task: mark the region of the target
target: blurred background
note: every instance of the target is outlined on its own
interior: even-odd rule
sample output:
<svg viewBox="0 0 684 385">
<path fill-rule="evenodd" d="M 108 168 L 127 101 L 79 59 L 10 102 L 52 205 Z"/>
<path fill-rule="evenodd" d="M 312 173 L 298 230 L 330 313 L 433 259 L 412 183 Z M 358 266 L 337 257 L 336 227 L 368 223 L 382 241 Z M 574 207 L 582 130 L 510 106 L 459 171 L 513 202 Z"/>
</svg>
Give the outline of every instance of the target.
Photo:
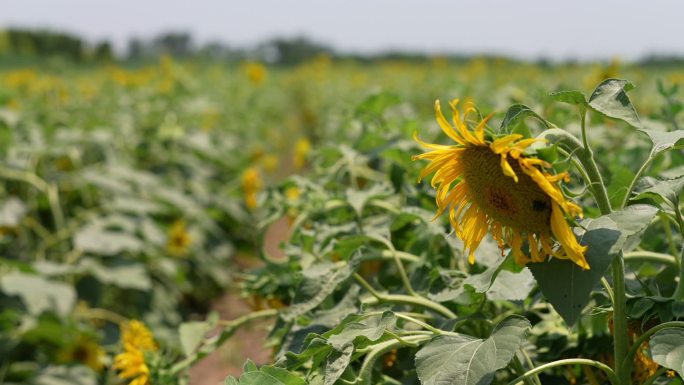
<svg viewBox="0 0 684 385">
<path fill-rule="evenodd" d="M 498 112 L 495 123 L 512 103 L 522 103 L 560 125 L 574 120 L 574 110 L 560 108 L 548 96 L 549 92 L 576 88 L 587 95 L 606 78 L 627 78 L 639 87 L 631 96 L 644 122 L 660 127 L 673 123 L 682 107 L 675 97 L 684 78 L 684 4 L 680 1 L 491 1 L 304 0 L 298 1 L 0 0 L 0 383 L 78 384 L 119 383 L 112 361 L 121 351 L 119 324 L 130 318 L 143 321 L 170 358 L 184 357 L 178 330 L 182 322 L 202 320 L 213 310 L 226 320 L 257 310 L 283 307 L 294 284 L 287 274 L 278 282 L 249 273 L 284 254 L 281 246 L 303 201 L 299 195 L 317 182 L 323 192 L 326 180 L 296 179 L 344 157 L 352 167 L 369 159 L 359 153 L 383 146 L 395 146 L 393 170 L 413 182 L 418 171 L 409 158 L 416 150 L 410 139 L 415 130 L 435 135 L 434 100 L 460 97 L 476 101 L 483 112 Z M 190 384 L 221 384 L 227 373 L 239 374 L 246 358 L 268 363 L 274 353 L 266 343 L 266 323 L 249 327 L 190 370 Z M 625 177 L 625 162 L 606 166 L 607 179 Z"/>
</svg>

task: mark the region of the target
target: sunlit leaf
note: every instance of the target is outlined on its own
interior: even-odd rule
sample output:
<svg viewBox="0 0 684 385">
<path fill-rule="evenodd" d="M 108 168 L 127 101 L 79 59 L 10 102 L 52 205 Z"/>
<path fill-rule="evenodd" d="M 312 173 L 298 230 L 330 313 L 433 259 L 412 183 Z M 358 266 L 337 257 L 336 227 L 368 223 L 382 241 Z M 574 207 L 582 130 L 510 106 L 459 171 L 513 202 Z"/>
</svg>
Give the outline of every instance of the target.
<svg viewBox="0 0 684 385">
<path fill-rule="evenodd" d="M 531 326 L 527 319 L 517 316 L 512 316 L 503 320 L 500 324 L 496 326 L 489 338 L 483 340 L 463 335 L 445 335 L 436 337 L 422 347 L 416 354 L 415 360 L 417 373 L 422 385 L 485 385 L 491 382 L 496 371 L 505 367 L 513 357 L 524 341 L 526 333 Z"/>
<path fill-rule="evenodd" d="M 590 97 L 588 103 L 591 108 L 609 117 L 622 120 L 637 128 L 641 128 L 641 123 L 637 113 L 628 96 L 627 92 L 633 89 L 634 85 L 628 81 L 617 79 L 607 79 L 598 85 Z"/>
<path fill-rule="evenodd" d="M 674 370 L 681 376 L 684 377 L 684 329 L 666 329 L 656 332 L 651 338 L 649 343 L 652 357 L 654 361 L 666 368 Z"/>
</svg>

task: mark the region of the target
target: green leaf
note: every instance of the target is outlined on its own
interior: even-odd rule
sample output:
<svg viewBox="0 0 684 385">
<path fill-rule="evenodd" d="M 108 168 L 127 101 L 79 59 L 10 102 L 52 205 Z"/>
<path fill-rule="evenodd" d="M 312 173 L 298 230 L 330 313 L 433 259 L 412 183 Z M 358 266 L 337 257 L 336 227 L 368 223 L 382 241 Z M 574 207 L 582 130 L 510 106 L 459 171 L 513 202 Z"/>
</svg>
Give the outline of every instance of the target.
<svg viewBox="0 0 684 385">
<path fill-rule="evenodd" d="M 113 266 L 105 266 L 97 262 L 93 259 L 85 259 L 78 265 L 84 271 L 89 272 L 97 279 L 104 284 L 112 285 L 120 288 L 140 290 L 145 291 L 150 289 L 152 285 L 148 274 L 143 264 L 136 264 Z"/>
<path fill-rule="evenodd" d="M 657 209 L 649 205 L 632 205 L 622 210 L 588 221 L 587 230 L 580 239 L 580 244 L 588 246 L 585 256 L 591 270 L 583 270 L 573 263 L 567 260 L 552 259 L 548 262 L 528 264 L 539 285 L 542 292 L 569 326 L 574 324 L 588 301 L 592 290 L 596 286 L 615 256 L 622 250 L 631 250 L 639 244 L 641 237 L 653 218 L 657 213 Z"/>
<path fill-rule="evenodd" d="M 540 122 L 547 128 L 553 127 L 553 124 L 548 121 L 527 106 L 522 104 L 514 104 L 508 109 L 501 124 L 501 131 L 507 131 L 509 127 L 528 117 L 532 117 Z"/>
<path fill-rule="evenodd" d="M 363 100 L 356 108 L 355 115 L 359 116 L 378 117 L 389 107 L 401 103 L 401 98 L 396 94 L 385 92 L 383 92 L 378 94 L 372 95 Z"/>
<path fill-rule="evenodd" d="M 617 79 L 607 79 L 597 86 L 589 99 L 588 104 L 591 108 L 609 117 L 622 120 L 637 128 L 642 126 L 638 115 L 627 94 L 627 92 L 634 88 L 634 85 L 628 81 Z"/>
<path fill-rule="evenodd" d="M 266 365 L 257 369 L 253 363 L 249 362 L 245 365 L 245 373 L 243 373 L 237 381 L 234 377 L 227 377 L 223 384 L 232 385 L 306 385 L 305 380 L 295 374 L 290 372 L 285 369 Z"/>
<path fill-rule="evenodd" d="M 315 308 L 323 302 L 328 296 L 334 292 L 338 285 L 346 281 L 352 274 L 355 271 L 358 261 L 354 258 L 347 263 L 341 266 L 337 266 L 333 263 L 325 262 L 313 265 L 302 272 L 304 278 L 295 296 L 294 303 L 281 313 L 282 320 L 290 321 L 303 314 Z"/>
<path fill-rule="evenodd" d="M 98 218 L 87 224 L 77 231 L 74 237 L 74 242 L 75 248 L 85 252 L 89 252 L 100 255 L 111 256 L 119 254 L 126 251 L 131 252 L 141 251 L 143 247 L 143 242 L 131 233 L 136 230 L 131 221 L 122 217 L 111 217 L 109 218 Z M 126 231 L 117 230 L 122 229 Z"/>
<path fill-rule="evenodd" d="M 516 273 L 509 271 L 501 271 L 486 293 L 487 297 L 492 300 L 498 300 L 521 301 L 527 297 L 535 285 L 534 277 L 529 270 L 526 268 L 518 273 Z"/>
<path fill-rule="evenodd" d="M 663 151 L 684 148 L 684 130 L 666 131 L 662 131 L 651 129 L 641 129 L 638 131 L 645 133 L 649 138 L 653 145 L 650 156 L 652 157 Z"/>
<path fill-rule="evenodd" d="M 603 276 L 608 267 L 619 251 L 620 232 L 616 223 L 608 217 L 601 217 L 591 221 L 587 227 L 588 231 L 582 236 L 581 243 L 588 246 L 585 257 L 590 266 L 590 270 L 583 270 L 574 263 L 568 260 L 562 260 L 554 258 L 546 262 L 528 264 L 543 294 L 568 325 L 573 325 L 579 317 L 590 296 L 592 290 Z"/>
<path fill-rule="evenodd" d="M 588 104 L 584 95 L 582 92 L 575 90 L 568 90 L 566 91 L 562 91 L 551 93 L 550 97 L 557 101 L 570 104 L 579 106 L 582 111 L 587 108 Z"/>
<path fill-rule="evenodd" d="M 415 360 L 417 373 L 422 385 L 485 385 L 490 383 L 496 371 L 503 368 L 508 364 L 524 341 L 527 330 L 531 327 L 530 322 L 519 316 L 512 316 L 505 319 L 495 328 L 490 337 L 484 340 L 463 335 L 451 336 L 453 335 L 438 336 L 425 345 L 416 353 Z"/>
<path fill-rule="evenodd" d="M 386 197 L 392 194 L 392 190 L 390 186 L 386 184 L 376 184 L 366 190 L 347 189 L 346 194 L 347 201 L 354 209 L 358 217 L 361 217 L 366 204 L 372 200 Z"/>
<path fill-rule="evenodd" d="M 12 272 L 8 274 L 0 277 L 0 287 L 5 294 L 19 296 L 26 306 L 29 313 L 34 315 L 38 315 L 43 312 L 50 310 L 64 316 L 68 314 L 75 305 L 76 298 L 76 294 L 72 286 L 63 283 L 48 280 L 40 276 L 16 272 Z"/>
<path fill-rule="evenodd" d="M 351 361 L 351 358 L 354 351 L 354 345 L 348 344 L 340 350 L 335 350 L 328 356 L 325 369 L 325 376 L 324 385 L 332 385 L 339 379 L 346 369 Z"/>
<path fill-rule="evenodd" d="M 644 233 L 658 212 L 657 208 L 653 206 L 644 204 L 637 204 L 628 206 L 622 210 L 608 214 L 607 217 L 613 220 L 617 225 L 621 233 L 621 236 L 619 244 L 624 252 L 629 252 L 638 246 Z"/>
<path fill-rule="evenodd" d="M 660 204 L 665 203 L 675 210 L 677 208 L 675 203 L 679 201 L 679 196 L 684 188 L 684 176 L 678 178 L 658 180 L 650 177 L 645 177 L 640 179 L 636 197 L 634 199 L 640 199 L 649 198 Z"/>
<path fill-rule="evenodd" d="M 653 360 L 664 367 L 676 371 L 680 376 L 684 377 L 684 329 L 666 329 L 657 332 L 650 340 L 650 349 Z"/>
<path fill-rule="evenodd" d="M 435 301 L 442 302 L 452 301 L 465 292 L 467 286 L 477 293 L 484 293 L 488 292 L 503 269 L 508 259 L 513 257 L 510 255 L 506 258 L 498 258 L 495 264 L 489 267 L 482 273 L 469 276 L 464 280 L 457 282 L 438 293 L 434 294 L 430 293 L 429 298 Z"/>
<path fill-rule="evenodd" d="M 179 330 L 179 337 L 183 351 L 186 356 L 189 356 L 196 351 L 203 341 L 207 333 L 213 330 L 214 326 L 211 322 L 201 321 L 192 321 L 190 322 L 186 322 L 180 325 Z"/>
<path fill-rule="evenodd" d="M 394 313 L 390 311 L 386 311 L 382 315 L 367 317 L 357 315 L 351 316 L 352 320 L 358 319 L 358 321 L 344 322 L 340 332 L 338 328 L 334 328 L 335 334 L 328 337 L 328 342 L 336 349 L 342 351 L 347 345 L 356 343 L 360 338 L 369 341 L 376 341 L 381 338 L 385 331 L 394 327 L 396 320 Z"/>
</svg>

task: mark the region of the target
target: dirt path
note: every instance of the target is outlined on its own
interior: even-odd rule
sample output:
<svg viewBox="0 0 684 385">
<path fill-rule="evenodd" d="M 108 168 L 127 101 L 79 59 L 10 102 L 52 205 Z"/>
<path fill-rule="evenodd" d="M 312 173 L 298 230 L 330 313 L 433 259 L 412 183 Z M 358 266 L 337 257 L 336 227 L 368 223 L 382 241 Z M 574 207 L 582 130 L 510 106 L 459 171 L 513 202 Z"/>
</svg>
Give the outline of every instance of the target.
<svg viewBox="0 0 684 385">
<path fill-rule="evenodd" d="M 273 320 L 263 320 L 247 325 L 240 329 L 222 346 L 190 369 L 190 385 L 222 385 L 227 375 L 239 376 L 242 372 L 242 368 L 246 360 L 250 359 L 258 364 L 263 364 L 271 361 L 271 349 L 265 347 L 266 337 Z M 236 318 L 252 311 L 251 307 L 247 303 L 237 292 L 228 292 L 216 300 L 212 306 L 212 310 L 219 312 L 221 319 L 228 320 Z M 266 232 L 264 249 L 273 258 L 284 257 L 283 252 L 279 247 L 280 243 L 286 241 L 289 235 L 289 230 L 287 221 L 283 219 L 274 223 Z"/>
</svg>

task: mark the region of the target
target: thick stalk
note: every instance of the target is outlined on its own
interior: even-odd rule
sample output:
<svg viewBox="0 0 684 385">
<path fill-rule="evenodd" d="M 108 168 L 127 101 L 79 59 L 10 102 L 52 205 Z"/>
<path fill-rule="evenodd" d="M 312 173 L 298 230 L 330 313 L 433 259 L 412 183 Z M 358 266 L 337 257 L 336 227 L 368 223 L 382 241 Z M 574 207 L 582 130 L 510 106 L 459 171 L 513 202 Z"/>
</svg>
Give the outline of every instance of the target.
<svg viewBox="0 0 684 385">
<path fill-rule="evenodd" d="M 611 265 L 613 278 L 613 312 L 614 334 L 614 355 L 617 380 L 617 384 L 624 385 L 631 385 L 631 364 L 625 362 L 628 350 L 628 332 L 626 310 L 625 273 L 622 251 L 614 259 Z M 592 182 L 591 187 L 602 215 L 610 214 L 612 210 L 606 189 L 597 165 L 586 134 L 586 111 L 581 113 L 581 124 L 583 145 L 584 149 L 578 153 L 580 160 L 584 166 L 587 173 Z"/>
</svg>

